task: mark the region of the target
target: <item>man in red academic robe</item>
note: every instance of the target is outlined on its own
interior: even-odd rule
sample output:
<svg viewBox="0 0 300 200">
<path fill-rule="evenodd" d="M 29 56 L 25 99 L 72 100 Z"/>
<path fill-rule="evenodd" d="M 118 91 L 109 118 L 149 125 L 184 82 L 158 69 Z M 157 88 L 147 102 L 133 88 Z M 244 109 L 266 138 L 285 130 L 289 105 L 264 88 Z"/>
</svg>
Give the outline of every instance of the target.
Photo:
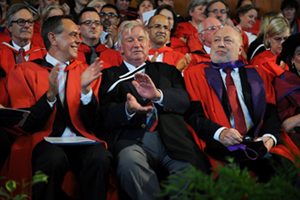
<svg viewBox="0 0 300 200">
<path fill-rule="evenodd" d="M 170 36 L 169 22 L 167 18 L 164 16 L 159 14 L 154 16 L 149 20 L 148 27 L 147 27 L 150 40 L 150 44 L 151 48 L 149 51 L 149 59 L 152 59 L 154 55 L 156 58 L 156 62 L 162 62 L 167 63 L 167 64 L 176 66 L 178 70 L 182 71 L 188 65 L 190 61 L 190 57 L 188 53 L 185 55 L 179 52 L 175 51 L 171 48 L 166 46 L 166 44 Z"/>
<path fill-rule="evenodd" d="M 69 170 L 73 171 L 78 177 L 82 196 L 87 199 L 106 199 L 109 176 L 111 155 L 106 148 L 106 143 L 100 140 L 90 131 L 92 128 L 88 122 L 84 122 L 86 116 L 82 114 L 81 109 L 85 110 L 85 114 L 89 108 L 86 104 L 90 102 L 97 102 L 97 94 L 100 83 L 101 68 L 102 62 L 97 58 L 91 66 L 76 60 L 78 47 L 81 42 L 78 26 L 70 19 L 63 16 L 55 16 L 46 20 L 42 27 L 42 35 L 45 40 L 45 46 L 48 52 L 44 59 L 40 59 L 16 65 L 10 72 L 8 80 L 8 91 L 11 98 L 11 104 L 13 108 L 18 108 L 29 109 L 30 113 L 22 128 L 27 133 L 17 138 L 12 148 L 11 157 L 9 161 L 9 168 L 4 175 L 9 178 L 19 181 L 24 178 L 31 178 L 32 172 L 41 171 L 49 176 L 48 183 L 37 184 L 33 186 L 33 199 L 67 199 L 66 195 L 61 188 L 65 175 Z M 94 145 L 66 146 L 53 145 L 45 141 L 43 137 L 65 137 L 74 135 L 81 136 L 97 141 Z M 21 170 L 18 166 L 22 166 Z"/>
<path fill-rule="evenodd" d="M 240 161 L 239 163 L 242 167 L 246 166 L 257 174 L 261 181 L 268 181 L 275 173 L 271 163 L 279 161 L 284 158 L 274 153 L 278 149 L 285 149 L 281 145 L 277 145 L 280 139 L 280 124 L 278 116 L 276 112 L 274 91 L 268 78 L 264 71 L 256 67 L 248 65 L 237 59 L 243 50 L 242 39 L 239 33 L 231 27 L 226 26 L 215 33 L 211 49 L 211 62 L 202 63 L 192 68 L 184 74 L 185 83 L 191 99 L 191 108 L 198 111 L 188 116 L 187 122 L 192 126 L 196 133 L 195 137 L 204 140 L 211 151 L 216 147 L 220 146 L 229 152 L 235 149 L 243 148 L 243 142 L 246 136 L 252 138 L 257 145 L 260 144 L 264 151 L 260 158 L 256 159 L 258 155 L 250 156 L 248 161 Z M 210 155 L 216 158 L 217 154 L 225 153 L 220 151 Z M 289 155 L 281 153 L 290 159 Z M 238 156 L 242 156 L 243 150 Z M 265 156 L 271 156 L 270 160 Z"/>
<path fill-rule="evenodd" d="M 195 34 L 194 34 L 190 37 L 189 38 L 188 42 L 188 46 L 190 49 L 193 58 L 189 66 L 193 66 L 197 65 L 197 63 L 204 61 L 210 61 L 210 51 L 211 45 L 215 32 L 221 28 L 221 24 L 220 21 L 213 17 L 208 17 L 200 23 L 199 27 L 199 31 L 197 35 Z"/>
<path fill-rule="evenodd" d="M 94 9 L 96 8 L 88 7 L 83 9 L 79 15 L 79 26 L 81 33 L 82 38 L 82 42 L 78 50 L 78 56 L 77 60 L 90 64 L 94 62 L 94 61 L 98 56 L 103 62 L 103 68 L 114 66 L 118 66 L 122 63 L 122 59 L 119 52 L 113 49 L 107 48 L 104 44 L 100 44 L 100 36 L 103 30 L 103 27 L 101 23 L 99 13 Z"/>
<path fill-rule="evenodd" d="M 10 69 L 14 67 L 16 63 L 18 63 L 43 57 L 46 53 L 45 49 L 32 45 L 31 40 L 33 32 L 33 27 L 34 23 L 32 14 L 27 6 L 23 4 L 13 4 L 9 9 L 7 13 L 8 17 L 6 20 L 8 21 L 7 28 L 8 32 L 12 40 L 8 43 L 4 43 L 0 44 L 0 65 L 8 75 Z M 0 99 L 0 104 L 5 105 L 3 106 L 8 106 L 9 104 L 7 97 L 2 93 Z M 5 85 L 7 80 L 7 76 L 0 80 L 0 87 L 1 91 L 5 91 Z M 22 58 L 19 56 L 21 47 L 24 52 Z"/>
</svg>

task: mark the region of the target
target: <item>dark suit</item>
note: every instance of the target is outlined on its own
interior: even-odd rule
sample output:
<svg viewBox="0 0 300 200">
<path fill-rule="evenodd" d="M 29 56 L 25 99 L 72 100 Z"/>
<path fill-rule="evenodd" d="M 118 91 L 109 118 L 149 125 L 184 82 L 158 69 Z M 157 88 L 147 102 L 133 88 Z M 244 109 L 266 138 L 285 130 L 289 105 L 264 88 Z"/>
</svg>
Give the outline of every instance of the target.
<svg viewBox="0 0 300 200">
<path fill-rule="evenodd" d="M 198 167 L 204 171 L 208 171 L 202 160 L 203 154 L 199 151 L 181 115 L 189 108 L 189 96 L 185 89 L 183 79 L 179 71 L 173 66 L 162 63 L 152 63 L 147 61 L 146 72 L 150 77 L 158 89 L 162 91 L 164 98 L 163 103 L 163 107 L 156 105 L 158 112 L 158 117 L 159 121 L 158 130 L 169 156 L 177 160 L 187 161 L 193 165 Z M 145 132 L 146 114 L 137 114 L 128 122 L 125 110 L 126 94 L 130 93 L 135 96 L 140 105 L 145 105 L 149 102 L 143 100 L 131 83 L 132 79 L 119 83 L 110 93 L 105 93 L 111 84 L 117 80 L 119 76 L 129 72 L 124 63 L 119 67 L 113 67 L 103 71 L 102 81 L 99 94 L 100 106 L 103 112 L 104 120 L 103 118 L 104 126 L 107 130 L 106 137 L 109 146 L 115 154 L 125 147 L 139 142 Z"/>
<path fill-rule="evenodd" d="M 113 83 L 120 79 L 119 77 L 129 72 L 124 62 L 120 67 L 113 67 L 103 70 L 102 81 L 99 93 L 99 97 L 102 116 L 98 123 L 102 122 L 97 131 L 103 134 L 99 136 L 107 141 L 109 147 L 113 152 L 116 157 L 117 163 L 117 174 L 120 181 L 120 186 L 134 199 L 154 199 L 153 194 L 159 192 L 160 188 L 155 170 L 166 170 L 170 173 L 175 173 L 185 169 L 191 165 L 195 166 L 204 172 L 208 172 L 208 162 L 205 161 L 204 156 L 194 141 L 192 136 L 185 124 L 182 114 L 189 108 L 189 96 L 185 89 L 183 79 L 179 71 L 173 66 L 163 63 L 153 63 L 146 61 L 145 73 L 151 78 L 156 87 L 162 91 L 163 95 L 163 107 L 155 103 L 158 114 L 158 126 L 155 132 L 151 133 L 146 130 L 146 114 L 135 114 L 129 121 L 125 109 L 125 103 L 127 100 L 127 93 L 131 93 L 143 107 L 148 104 L 149 100 L 144 100 L 137 92 L 135 88 L 132 84 L 133 78 L 120 82 L 109 92 L 107 92 Z M 141 160 L 135 158 L 141 156 Z M 133 174 L 131 177 L 127 174 Z"/>
<path fill-rule="evenodd" d="M 205 64 L 200 64 L 189 69 L 184 75 L 186 85 L 192 101 L 190 109 L 186 119 L 189 124 L 193 127 L 199 138 L 203 139 L 212 150 L 216 146 L 213 138 L 216 131 L 221 127 L 231 128 L 230 119 L 231 109 L 228 96 L 219 70 L 211 67 Z M 277 140 L 278 143 L 280 139 L 280 124 L 275 105 L 274 92 L 271 84 L 268 79 L 266 73 L 257 67 L 249 65 L 244 67 L 239 67 L 239 76 L 241 83 L 241 87 L 246 107 L 253 122 L 253 127 L 248 131 L 247 136 L 254 138 L 261 137 L 265 134 L 272 134 Z M 282 160 L 286 160 L 285 164 L 289 163 L 292 168 L 294 166 L 289 161 L 275 154 L 272 154 L 272 161 L 268 159 L 261 159 L 239 162 L 240 167 L 247 167 L 258 175 L 261 181 L 267 181 L 276 173 L 272 166 L 276 163 L 282 164 Z M 280 148 L 280 144 L 273 149 Z M 217 156 L 220 152 L 214 152 Z M 201 85 L 201 87 L 197 87 L 197 85 Z M 272 153 L 272 148 L 270 152 Z"/>
</svg>

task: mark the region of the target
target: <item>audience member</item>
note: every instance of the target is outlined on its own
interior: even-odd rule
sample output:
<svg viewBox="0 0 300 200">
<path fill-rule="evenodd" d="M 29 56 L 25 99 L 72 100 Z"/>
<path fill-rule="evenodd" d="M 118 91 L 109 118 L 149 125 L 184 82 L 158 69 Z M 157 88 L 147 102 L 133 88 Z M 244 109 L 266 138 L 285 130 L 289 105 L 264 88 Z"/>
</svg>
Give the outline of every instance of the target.
<svg viewBox="0 0 300 200">
<path fill-rule="evenodd" d="M 236 12 L 235 20 L 238 24 L 238 26 L 245 32 L 248 37 L 249 45 L 257 38 L 258 30 L 257 32 L 252 30 L 253 26 L 255 25 L 259 10 L 259 9 L 255 7 L 252 5 L 247 5 L 240 7 Z"/>
<path fill-rule="evenodd" d="M 210 61 L 210 54 L 211 46 L 213 39 L 214 35 L 222 26 L 220 22 L 220 21 L 213 17 L 208 17 L 200 23 L 198 30 L 198 40 L 199 42 L 197 43 L 194 41 L 195 46 L 191 49 L 193 47 L 190 47 L 193 58 L 192 62 L 190 64 L 191 67 L 195 66 L 198 63 L 204 61 Z"/>
<path fill-rule="evenodd" d="M 73 19 L 73 20 L 77 25 L 79 20 L 79 15 L 82 10 L 86 7 L 89 1 L 90 0 L 68 0 L 66 1 L 70 9 L 70 15 L 72 15 Z"/>
<path fill-rule="evenodd" d="M 233 23 L 226 23 L 228 22 L 230 18 L 228 17 L 230 16 L 228 4 L 225 1 L 221 0 L 212 0 L 211 2 L 210 0 L 205 9 L 205 13 L 207 17 L 214 17 L 218 19 L 221 23 L 223 26 L 227 24 L 228 25 L 233 25 Z"/>
<path fill-rule="evenodd" d="M 78 177 L 81 193 L 84 199 L 106 199 L 110 170 L 111 155 L 106 148 L 106 143 L 100 140 L 90 131 L 92 127 L 84 126 L 83 121 L 88 111 L 86 105 L 91 101 L 97 102 L 95 95 L 97 96 L 100 79 L 99 79 L 102 62 L 98 59 L 90 66 L 75 60 L 77 56 L 77 50 L 81 42 L 80 33 L 76 24 L 70 19 L 63 16 L 54 16 L 46 20 L 42 26 L 42 36 L 48 53 L 44 58 L 16 65 L 16 67 L 10 72 L 8 82 L 8 90 L 13 108 L 18 108 L 29 109 L 30 113 L 22 128 L 25 131 L 29 133 L 26 136 L 17 138 L 12 149 L 11 156 L 11 168 L 9 168 L 13 176 L 14 170 L 18 170 L 19 178 L 30 177 L 31 172 L 41 171 L 45 174 L 49 176 L 48 183 L 33 184 L 33 199 L 68 199 L 61 188 L 66 173 L 70 170 L 74 172 Z M 54 145 L 44 140 L 44 137 L 72 137 L 75 136 L 82 136 L 99 142 L 92 145 L 74 145 L 69 146 Z M 15 166 L 22 166 L 21 169 Z M 32 165 L 32 168 L 26 168 Z M 81 110 L 85 110 L 82 114 Z"/>
<path fill-rule="evenodd" d="M 235 8 L 235 11 L 241 7 L 245 5 L 254 5 L 252 0 L 239 0 Z M 260 25 L 260 20 L 257 18 L 255 23 L 251 30 L 256 33 L 260 32 L 259 31 Z M 233 22 L 236 24 L 234 25 L 238 25 L 235 21 L 234 19 Z"/>
<path fill-rule="evenodd" d="M 33 16 L 25 4 L 19 3 L 20 4 L 15 4 L 10 7 L 7 12 L 6 17 L 6 21 L 8 33 L 11 39 L 8 43 L 0 43 L 0 66 L 3 68 L 7 75 L 10 71 L 15 65 L 17 63 L 21 63 L 27 61 L 36 59 L 41 58 L 46 54 L 45 50 L 38 46 L 34 45 L 31 41 L 33 33 L 33 27 L 34 23 Z M 0 88 L 3 88 L 6 83 L 7 76 L 0 81 Z M 6 101 L 6 103 L 0 102 L 3 106 L 7 106 L 9 102 Z"/>
<path fill-rule="evenodd" d="M 143 20 L 143 16 L 142 14 L 150 11 L 154 9 L 155 6 L 152 0 L 140 0 L 137 5 L 137 15 L 138 13 L 137 21 L 143 24 L 149 23 L 145 20 Z"/>
<path fill-rule="evenodd" d="M 157 7 L 163 5 L 169 5 L 173 8 L 174 8 L 175 0 L 155 0 L 156 5 Z M 175 14 L 177 23 L 180 23 L 185 21 L 183 17 L 181 15 L 177 14 L 176 15 Z"/>
<path fill-rule="evenodd" d="M 1 0 L 0 3 L 1 16 L 0 23 L 0 32 L 3 32 L 5 29 L 5 19 L 6 13 L 10 5 L 10 0 Z"/>
<path fill-rule="evenodd" d="M 276 64 L 277 57 L 280 53 L 282 50 L 282 44 L 290 35 L 290 28 L 287 19 L 280 17 L 274 17 L 270 22 L 266 30 L 264 38 L 264 44 L 267 49 L 269 49 L 257 55 L 251 60 L 250 61 L 251 64 L 260 66 L 261 67 L 269 74 L 271 81 L 276 76 L 277 76 L 281 75 L 284 71 L 285 70 L 289 70 L 289 67 L 284 63 L 283 62 L 279 65 Z"/>
<path fill-rule="evenodd" d="M 180 73 L 176 68 L 165 63 L 147 61 L 149 46 L 149 37 L 142 24 L 134 21 L 128 21 L 121 24 L 118 34 L 118 40 L 119 50 L 124 61 L 119 67 L 113 67 L 103 70 L 102 80 L 99 94 L 100 106 L 102 109 L 102 119 L 96 123 L 104 123 L 99 129 L 103 132 L 104 127 L 107 132 L 103 133 L 108 141 L 108 145 L 114 153 L 117 163 L 117 176 L 119 180 L 119 186 L 129 195 L 131 199 L 162 199 L 153 195 L 161 193 L 159 178 L 157 172 L 167 171 L 168 174 L 176 174 L 187 169 L 192 165 L 206 173 L 208 172 L 207 165 L 202 152 L 195 146 L 195 142 L 192 138 L 181 115 L 186 111 L 189 106 L 189 98 L 184 88 L 183 80 Z M 173 195 L 180 195 L 180 192 L 173 191 Z M 183 189 L 187 186 L 188 181 L 183 187 Z"/>
<path fill-rule="evenodd" d="M 189 36 L 195 33 L 197 33 L 197 30 L 199 25 L 206 17 L 205 13 L 205 9 L 207 4 L 207 0 L 192 0 L 187 10 L 188 15 L 190 19 L 190 21 L 178 24 L 178 26 L 174 35 L 175 37 L 179 38 L 185 42 Z"/>
<path fill-rule="evenodd" d="M 218 19 L 224 27 L 224 25 L 235 26 L 229 17 L 229 14 L 230 16 L 228 4 L 223 0 L 211 0 L 207 5 L 206 10 L 205 8 L 205 13 L 207 17 L 214 17 Z M 236 29 L 240 32 L 243 40 L 243 47 L 244 51 L 242 52 L 243 60 L 246 61 L 247 57 L 247 52 L 249 45 L 248 38 L 245 32 L 241 30 L 241 29 L 237 27 Z"/>
<path fill-rule="evenodd" d="M 150 47 L 151 47 L 149 51 L 149 58 L 151 61 L 168 63 L 167 64 L 176 66 L 178 70 L 182 71 L 188 65 L 190 61 L 190 58 L 187 53 L 186 58 L 184 58 L 184 54 L 181 53 L 173 50 L 172 48 L 166 46 L 166 42 L 169 40 L 170 36 L 170 24 L 168 18 L 163 15 L 158 14 L 151 17 L 148 24 L 147 29 L 149 36 Z M 181 62 L 179 61 L 182 60 Z"/>
<path fill-rule="evenodd" d="M 175 31 L 177 28 L 177 21 L 176 14 L 174 10 L 171 6 L 167 4 L 164 4 L 156 8 L 156 10 L 155 15 L 159 14 L 163 15 L 168 18 L 170 24 L 170 28 L 171 32 L 170 37 L 166 44 L 166 46 L 170 47 L 174 50 L 179 52 L 185 54 L 189 52 L 189 50 L 185 42 L 175 37 L 174 36 Z"/>
<path fill-rule="evenodd" d="M 285 40 L 282 45 L 282 50 L 279 56 L 279 61 L 281 60 L 285 62 L 289 67 L 290 71 L 284 71 L 279 77 L 275 77 L 273 84 L 275 89 L 277 102 L 277 108 L 278 112 L 281 122 L 281 127 L 292 139 L 296 145 L 300 148 L 300 101 L 299 93 L 300 94 L 299 88 L 300 84 L 300 33 L 292 35 Z"/>
<path fill-rule="evenodd" d="M 274 17 L 283 17 L 282 13 L 279 11 L 270 11 L 265 13 L 264 13 L 261 18 L 261 21 L 258 35 L 256 39 L 251 43 L 248 49 L 247 56 L 248 63 L 254 56 L 255 56 L 262 52 L 266 50 L 265 46 L 264 45 L 264 37 L 266 29 L 270 22 Z"/>
<path fill-rule="evenodd" d="M 194 129 L 198 137 L 202 139 L 206 142 L 206 152 L 215 159 L 226 161 L 225 157 L 229 155 L 234 156 L 235 162 L 239 163 L 240 167 L 246 167 L 253 172 L 259 177 L 259 181 L 266 182 L 278 172 L 272 166 L 278 164 L 282 164 L 283 159 L 291 168 L 294 164 L 280 155 L 274 154 L 272 149 L 281 148 L 277 145 L 280 138 L 280 124 L 276 109 L 274 91 L 266 73 L 261 69 L 241 62 L 238 58 L 242 51 L 242 39 L 239 33 L 233 27 L 225 26 L 215 33 L 211 49 L 211 62 L 202 63 L 188 70 L 184 75 L 185 83 L 191 99 L 191 113 L 187 119 Z M 245 142 L 245 136 L 253 138 L 253 142 Z M 248 149 L 251 148 L 258 153 L 256 155 Z M 239 148 L 245 148 L 245 150 L 239 150 Z"/>
<path fill-rule="evenodd" d="M 291 34 L 295 34 L 300 32 L 300 20 L 296 19 L 296 14 L 298 10 L 299 6 L 298 2 L 295 0 L 283 0 L 280 8 L 285 18 L 289 21 L 291 32 Z"/>
<path fill-rule="evenodd" d="M 89 7 L 94 7 L 96 9 L 99 14 L 100 14 L 101 10 L 104 5 L 106 5 L 106 2 L 103 0 L 94 0 L 90 1 L 90 3 L 86 6 Z"/>
<path fill-rule="evenodd" d="M 103 30 L 100 36 L 101 45 L 106 43 L 106 45 L 108 48 L 112 48 L 116 50 L 118 50 L 117 45 L 117 37 L 118 25 L 120 21 L 120 14 L 118 10 L 114 5 L 110 4 L 107 4 L 103 6 L 101 11 L 100 14 L 100 19 L 103 26 Z"/>
<path fill-rule="evenodd" d="M 101 61 L 104 61 L 102 69 L 112 66 L 118 66 L 122 63 L 122 59 L 119 52 L 115 50 L 105 47 L 105 45 L 100 43 L 100 36 L 102 32 L 103 28 L 100 18 L 99 14 L 95 8 L 88 7 L 83 9 L 79 15 L 79 29 L 81 34 L 82 42 L 78 49 L 78 56 L 77 60 L 85 62 L 89 65 L 93 63 L 98 56 Z"/>
<path fill-rule="evenodd" d="M 66 15 L 66 11 L 63 6 L 56 4 L 50 4 L 46 6 L 43 10 L 41 14 L 40 20 L 41 26 L 45 20 L 46 21 L 49 18 L 54 16 L 65 15 Z"/>
<path fill-rule="evenodd" d="M 132 0 L 114 0 L 116 6 L 120 14 L 120 21 L 118 25 L 120 25 L 123 21 L 128 20 L 133 20 L 137 19 L 137 12 L 136 8 L 130 7 L 130 4 Z"/>
</svg>

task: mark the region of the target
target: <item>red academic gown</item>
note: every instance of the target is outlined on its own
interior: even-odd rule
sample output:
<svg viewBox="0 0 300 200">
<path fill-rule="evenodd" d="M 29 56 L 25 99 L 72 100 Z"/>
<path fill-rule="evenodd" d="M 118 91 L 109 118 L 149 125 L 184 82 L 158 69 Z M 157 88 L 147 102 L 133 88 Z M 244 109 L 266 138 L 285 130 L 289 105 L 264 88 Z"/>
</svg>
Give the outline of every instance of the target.
<svg viewBox="0 0 300 200">
<path fill-rule="evenodd" d="M 105 47 L 105 45 L 101 44 L 99 44 L 95 50 L 97 55 L 99 56 L 100 54 L 100 60 L 102 60 L 104 61 L 102 70 L 103 69 L 113 66 L 117 66 L 121 65 L 122 61 L 122 57 L 121 57 L 119 52 L 115 50 Z M 77 60 L 84 62 L 86 62 L 86 54 L 92 54 L 92 52 L 88 45 L 81 43 L 78 50 L 78 55 Z"/>
<path fill-rule="evenodd" d="M 273 80 L 275 76 L 278 76 L 282 74 L 285 70 L 289 70 L 288 64 L 287 66 L 285 63 L 285 68 L 283 69 L 278 65 L 276 63 L 277 55 L 273 55 L 271 51 L 269 50 L 267 50 L 257 55 L 250 60 L 250 63 L 253 65 L 257 65 L 266 71 L 270 77 L 271 82 Z"/>
<path fill-rule="evenodd" d="M 18 51 L 16 51 L 9 43 L 3 44 L 4 43 L 0 44 L 0 66 L 4 69 L 6 73 L 6 77 L 0 79 L 0 89 L 1 93 L 0 98 L 0 104 L 4 105 L 5 106 L 9 106 L 9 103 L 7 91 L 5 87 L 7 81 L 7 77 L 9 73 L 9 72 L 15 65 L 16 64 L 15 55 L 18 55 Z M 29 54 L 29 61 L 34 60 L 39 58 L 43 58 L 46 54 L 46 50 L 32 44 L 30 50 L 29 50 L 25 52 L 25 56 Z"/>
<path fill-rule="evenodd" d="M 200 101 L 203 106 L 204 112 L 207 118 L 217 123 L 222 126 L 229 128 L 231 127 L 230 123 L 227 117 L 219 98 L 208 82 L 207 79 L 207 69 L 211 70 L 211 67 L 203 63 L 193 67 L 184 73 L 184 79 L 186 84 L 186 88 L 190 96 L 190 101 Z M 269 81 L 268 77 L 264 71 L 254 66 L 249 65 L 244 68 L 252 73 L 257 74 L 258 72 L 258 77 L 261 77 L 264 85 L 265 92 L 262 96 L 266 101 L 268 103 L 275 104 L 275 93 L 270 81 Z M 280 144 L 270 150 L 271 153 L 276 153 L 284 156 L 293 161 L 295 160 L 288 148 Z M 260 108 L 264 103 L 258 98 L 254 96 L 262 95 L 263 93 L 252 96 L 253 105 L 258 105 L 254 111 L 261 115 L 256 115 L 262 117 L 264 114 Z M 202 140 L 198 138 L 194 131 L 192 131 L 194 135 L 196 142 L 203 151 L 206 143 Z M 289 138 L 286 138 L 286 134 L 282 133 L 280 138 L 292 145 L 292 149 L 296 147 L 294 145 Z M 215 84 L 219 82 L 213 81 L 214 77 L 218 76 L 218 70 L 214 76 L 210 76 L 211 84 Z M 216 160 L 210 158 L 211 164 L 215 167 L 217 167 Z M 256 127 L 256 133 L 259 134 L 259 128 L 263 122 L 261 119 L 259 126 Z M 251 88 L 252 92 L 257 92 L 255 84 Z"/>
<path fill-rule="evenodd" d="M 171 37 L 170 44 L 169 48 L 170 47 L 171 48 L 175 51 L 177 51 L 183 54 L 189 53 L 190 52 L 188 46 L 187 48 L 187 44 L 181 40 L 175 37 Z"/>
<path fill-rule="evenodd" d="M 49 87 L 48 78 L 50 69 L 33 62 L 26 62 L 21 64 L 17 64 L 11 71 L 9 75 L 7 86 L 11 100 L 11 104 L 13 108 L 28 108 L 36 104 L 37 101 L 45 94 Z M 55 106 L 53 112 L 44 126 L 41 130 L 31 135 L 25 133 L 17 138 L 11 149 L 11 153 L 10 157 L 7 161 L 6 167 L 3 167 L 1 175 L 4 175 L 7 179 L 11 179 L 20 182 L 23 177 L 28 181 L 32 179 L 32 168 L 31 161 L 32 151 L 36 144 L 51 134 L 57 108 Z M 85 137 L 91 139 L 102 142 L 107 147 L 106 143 L 104 141 L 100 141 L 93 133 L 88 133 L 83 124 L 80 118 L 80 96 L 81 90 L 80 81 L 80 77 L 83 71 L 89 66 L 79 61 L 75 60 L 65 69 L 68 73 L 67 85 L 73 86 L 71 87 L 67 86 L 66 95 L 66 99 L 69 110 L 70 119 L 75 128 Z M 97 78 L 91 85 L 92 88 L 96 97 L 98 97 L 98 90 L 101 80 Z"/>
<path fill-rule="evenodd" d="M 39 47 L 44 48 L 44 45 L 40 32 L 35 32 L 34 30 L 33 35 L 31 39 L 31 43 L 36 46 L 41 46 Z M 0 32 L 0 43 L 4 42 L 8 43 L 12 38 L 8 35 L 7 29 L 5 28 L 4 32 Z"/>
<path fill-rule="evenodd" d="M 166 64 L 177 66 L 178 62 L 184 57 L 184 54 L 181 53 L 173 50 L 172 48 L 168 47 L 161 47 L 163 48 L 155 49 L 150 49 L 149 51 L 149 55 L 154 55 L 156 51 L 159 54 L 164 53 L 163 57 L 163 61 L 161 62 L 168 63 Z"/>
<path fill-rule="evenodd" d="M 197 30 L 190 22 L 181 22 L 183 23 L 179 23 L 176 30 L 174 34 L 174 37 L 180 38 L 183 37 L 187 38 L 192 34 L 198 31 Z"/>
</svg>

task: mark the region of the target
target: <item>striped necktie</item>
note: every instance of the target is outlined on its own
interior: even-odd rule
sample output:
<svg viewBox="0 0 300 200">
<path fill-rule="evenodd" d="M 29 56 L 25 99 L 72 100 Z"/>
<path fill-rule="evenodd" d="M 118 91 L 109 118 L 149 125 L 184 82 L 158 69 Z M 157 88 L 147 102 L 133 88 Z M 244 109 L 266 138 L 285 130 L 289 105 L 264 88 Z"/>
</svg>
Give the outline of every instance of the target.
<svg viewBox="0 0 300 200">
<path fill-rule="evenodd" d="M 60 67 L 59 66 L 59 70 L 60 68 L 58 78 L 59 86 L 59 91 L 58 89 L 60 100 L 62 105 L 64 104 L 65 94 L 65 89 L 66 75 L 64 71 L 64 70 L 66 66 L 66 64 L 65 63 L 61 63 Z"/>
<path fill-rule="evenodd" d="M 64 70 L 67 65 L 66 63 L 61 63 L 59 68 L 59 70 L 60 68 L 58 77 L 59 85 L 59 91 L 58 89 L 60 99 L 62 106 L 64 105 L 65 95 L 65 90 L 66 76 L 66 72 Z M 64 131 L 61 137 L 72 137 L 76 136 L 76 134 L 72 132 L 70 128 L 67 126 Z"/>
</svg>

